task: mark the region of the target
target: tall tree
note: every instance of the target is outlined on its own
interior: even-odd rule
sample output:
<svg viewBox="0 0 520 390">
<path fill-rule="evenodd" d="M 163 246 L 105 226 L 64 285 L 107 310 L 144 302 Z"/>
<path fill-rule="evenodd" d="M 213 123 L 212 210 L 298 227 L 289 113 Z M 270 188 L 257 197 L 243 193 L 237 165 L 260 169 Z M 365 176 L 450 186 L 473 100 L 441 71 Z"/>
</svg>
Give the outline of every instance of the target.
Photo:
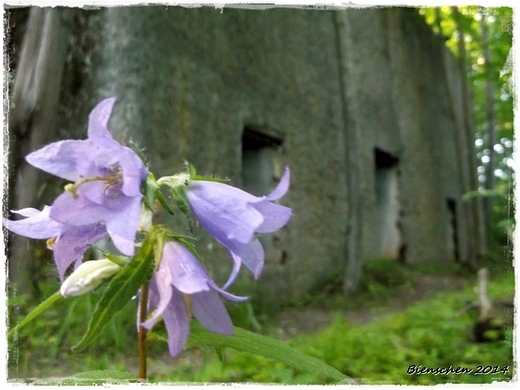
<svg viewBox="0 0 520 390">
<path fill-rule="evenodd" d="M 496 133 L 495 129 L 496 125 L 496 119 L 494 107 L 495 103 L 495 84 L 492 70 L 493 68 L 491 52 L 489 40 L 487 16 L 482 12 L 480 23 L 482 38 L 482 49 L 484 61 L 486 78 L 485 83 L 485 99 L 486 125 L 487 135 L 486 140 L 487 150 L 489 150 L 489 160 L 486 167 L 486 173 L 485 188 L 490 191 L 495 190 L 495 169 L 496 165 L 495 156 Z M 493 220 L 493 204 L 494 196 L 489 196 L 485 198 L 484 206 L 486 226 L 490 226 Z M 487 233 L 487 241 L 490 242 L 489 231 Z"/>
</svg>

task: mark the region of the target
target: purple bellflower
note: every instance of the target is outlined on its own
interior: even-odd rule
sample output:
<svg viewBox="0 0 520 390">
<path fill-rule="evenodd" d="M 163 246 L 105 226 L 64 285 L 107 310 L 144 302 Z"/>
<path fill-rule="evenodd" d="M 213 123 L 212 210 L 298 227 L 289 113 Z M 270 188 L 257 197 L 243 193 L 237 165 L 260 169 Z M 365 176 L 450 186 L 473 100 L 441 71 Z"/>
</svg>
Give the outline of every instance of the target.
<svg viewBox="0 0 520 390">
<path fill-rule="evenodd" d="M 233 325 L 224 305 L 220 299 L 219 293 L 228 299 L 235 301 L 245 301 L 249 297 L 238 297 L 218 288 L 197 259 L 188 249 L 178 242 L 171 241 L 164 244 L 161 260 L 157 270 L 151 278 L 150 283 L 148 306 L 149 312 L 153 313 L 152 317 L 140 325 L 149 330 L 162 315 L 168 335 L 170 353 L 174 358 L 181 353 L 188 339 L 190 313 L 206 328 L 212 332 L 229 335 L 233 335 Z"/>
<path fill-rule="evenodd" d="M 258 278 L 262 272 L 265 254 L 263 248 L 258 239 L 254 238 L 256 233 L 271 233 L 277 231 L 288 222 L 292 214 L 291 208 L 271 202 L 284 196 L 288 190 L 290 179 L 290 171 L 287 167 L 281 180 L 273 192 L 269 195 L 260 197 L 254 196 L 242 190 L 220 182 L 199 180 L 191 180 L 186 189 L 186 196 L 192 212 L 202 227 L 227 249 L 234 262 L 233 271 L 228 281 L 223 288 L 227 288 L 235 279 L 242 263 Z"/>
<path fill-rule="evenodd" d="M 86 225 L 82 226 L 65 225 L 50 218 L 51 207 L 45 206 L 42 211 L 31 208 L 27 208 L 12 212 L 26 217 L 25 219 L 16 221 L 11 221 L 4 218 L 3 223 L 6 228 L 17 234 L 36 239 L 53 239 L 48 241 L 49 248 L 54 250 L 54 256 L 60 278 L 63 282 L 65 271 L 74 261 L 78 267 L 81 264 L 83 256 L 90 244 L 97 242 L 106 235 L 106 227 L 101 224 Z"/>
<path fill-rule="evenodd" d="M 39 212 L 33 209 L 26 209 L 17 212 L 29 218 L 21 221 L 3 221 L 6 227 L 16 233 L 34 238 L 57 237 L 54 248 L 54 256 L 63 281 L 63 274 L 69 265 L 75 261 L 80 263 L 89 243 L 99 241 L 107 232 L 120 252 L 128 256 L 134 256 L 134 243 L 141 213 L 141 202 L 143 197 L 140 188 L 148 173 L 143 163 L 134 151 L 121 145 L 113 138 L 106 127 L 116 98 L 110 98 L 102 101 L 94 108 L 89 117 L 87 140 L 65 140 L 52 143 L 28 155 L 25 159 L 32 165 L 47 172 L 76 183 L 66 185 L 66 191 L 57 198 L 52 205 Z"/>
</svg>

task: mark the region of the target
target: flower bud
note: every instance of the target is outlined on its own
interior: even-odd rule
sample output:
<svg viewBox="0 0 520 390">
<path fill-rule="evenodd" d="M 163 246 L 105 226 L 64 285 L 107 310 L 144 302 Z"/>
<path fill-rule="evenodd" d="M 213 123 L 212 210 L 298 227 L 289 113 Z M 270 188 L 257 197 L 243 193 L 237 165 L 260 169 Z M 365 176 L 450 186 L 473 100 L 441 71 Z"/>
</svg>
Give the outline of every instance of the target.
<svg viewBox="0 0 520 390">
<path fill-rule="evenodd" d="M 108 259 L 88 261 L 81 264 L 63 283 L 60 289 L 61 295 L 66 298 L 85 294 L 97 288 L 106 279 L 112 276 L 121 270 L 121 267 Z"/>
<path fill-rule="evenodd" d="M 143 202 L 141 205 L 141 212 L 138 227 L 138 231 L 142 231 L 147 232 L 151 229 L 153 218 L 153 213 Z"/>
</svg>

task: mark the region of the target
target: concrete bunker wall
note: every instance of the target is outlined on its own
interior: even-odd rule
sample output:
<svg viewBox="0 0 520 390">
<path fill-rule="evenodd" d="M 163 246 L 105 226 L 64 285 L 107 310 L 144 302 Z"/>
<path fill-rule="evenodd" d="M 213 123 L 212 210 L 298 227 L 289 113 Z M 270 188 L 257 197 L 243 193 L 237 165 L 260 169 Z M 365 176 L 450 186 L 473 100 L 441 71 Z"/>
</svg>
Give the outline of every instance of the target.
<svg viewBox="0 0 520 390">
<path fill-rule="evenodd" d="M 291 190 L 281 202 L 293 208 L 294 215 L 289 225 L 266 239 L 266 265 L 262 277 L 243 292 L 253 292 L 253 300 L 276 305 L 293 300 L 347 270 L 355 283 L 360 274 L 363 259 L 382 252 L 371 243 L 381 239 L 383 231 L 374 228 L 380 219 L 377 193 L 393 189 L 387 200 L 397 197 L 398 219 L 399 251 L 406 262 L 441 262 L 450 260 L 449 226 L 458 227 L 459 256 L 465 257 L 466 221 L 461 203 L 461 170 L 454 165 L 454 114 L 464 107 L 448 105 L 444 83 L 445 65 L 438 59 L 445 48 L 413 11 L 399 8 L 328 11 L 288 9 L 250 10 L 147 6 L 106 8 L 98 11 L 70 10 L 83 28 L 73 31 L 75 41 L 91 43 L 86 53 L 77 45 L 65 67 L 65 74 L 73 74 L 81 84 L 65 79 L 61 99 L 61 128 L 82 125 L 90 107 L 106 96 L 119 97 L 110 125 L 119 141 L 130 138 L 146 148 L 151 160 L 151 169 L 159 176 L 183 170 L 183 158 L 193 163 L 201 174 L 217 174 L 253 192 L 262 192 L 279 181 L 285 165 L 291 166 Z M 202 256 L 214 258 L 206 263 L 220 284 L 225 281 L 232 264 L 225 251 L 201 230 L 196 231 Z M 376 151 L 396 158 L 396 165 L 378 165 Z M 380 178 L 385 168 L 394 168 L 388 180 Z M 450 78 L 458 80 L 453 67 L 448 70 Z M 77 67 L 86 57 L 90 67 Z M 457 223 L 453 225 L 453 209 L 462 211 L 455 216 Z"/>
</svg>

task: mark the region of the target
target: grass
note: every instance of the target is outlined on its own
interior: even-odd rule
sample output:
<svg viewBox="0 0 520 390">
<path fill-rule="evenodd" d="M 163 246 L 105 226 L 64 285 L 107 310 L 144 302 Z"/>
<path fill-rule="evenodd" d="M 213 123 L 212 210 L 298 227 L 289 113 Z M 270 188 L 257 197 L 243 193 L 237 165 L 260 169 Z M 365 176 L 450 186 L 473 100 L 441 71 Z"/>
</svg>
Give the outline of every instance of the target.
<svg viewBox="0 0 520 390">
<path fill-rule="evenodd" d="M 477 344 L 470 339 L 475 318 L 473 313 L 459 314 L 466 302 L 474 300 L 474 293 L 470 287 L 461 291 L 438 294 L 435 298 L 414 304 L 405 311 L 390 318 L 359 327 L 352 327 L 339 312 L 333 325 L 313 335 L 300 335 L 288 341 L 293 347 L 319 359 L 365 384 L 424 384 L 451 383 L 487 383 L 511 380 L 514 371 L 512 329 L 507 329 L 505 341 Z M 151 378 L 155 381 L 238 382 L 250 382 L 296 384 L 327 384 L 325 380 L 257 356 L 227 350 L 223 364 L 215 358 L 200 368 L 193 369 L 193 363 L 177 366 L 168 376 Z M 433 368 L 450 366 L 473 369 L 472 374 L 428 375 L 408 375 L 409 366 L 419 366 Z M 514 294 L 514 280 L 512 275 L 506 275 L 490 283 L 490 296 L 498 300 L 510 297 Z M 479 366 L 497 366 L 496 373 L 474 375 Z M 509 369 L 501 371 L 505 366 Z"/>
<path fill-rule="evenodd" d="M 388 302 L 404 286 L 412 286 L 413 280 L 409 269 L 374 262 L 367 265 L 370 269 L 364 273 L 374 277 L 362 280 L 361 291 L 349 307 L 348 298 L 332 288 L 301 300 L 299 306 L 312 306 L 325 301 L 328 310 L 338 310 L 334 324 L 314 335 L 300 335 L 287 341 L 293 347 L 319 359 L 365 384 L 383 384 L 487 383 L 510 380 L 513 374 L 512 329 L 506 330 L 506 340 L 483 344 L 473 343 L 470 336 L 476 313 L 460 314 L 460 310 L 476 297 L 471 287 L 458 291 L 441 293 L 432 299 L 416 303 L 401 313 L 357 328 L 346 322 L 339 309 L 358 307 L 363 303 L 373 305 Z M 83 352 L 74 353 L 69 349 L 82 337 L 96 301 L 96 296 L 92 295 L 59 302 L 26 327 L 21 329 L 14 340 L 9 340 L 9 378 L 65 376 L 92 370 L 104 370 L 135 373 L 134 363 L 137 357 L 135 318 L 136 302 L 132 301 L 113 319 L 100 338 Z M 298 384 L 328 384 L 325 379 L 295 370 L 280 363 L 253 355 L 225 349 L 223 362 L 219 361 L 214 350 L 208 349 L 188 352 L 185 358 L 153 361 L 155 356 L 165 357 L 167 348 L 164 342 L 151 343 L 149 354 L 152 365 L 163 367 L 158 374 L 150 377 L 151 382 L 248 382 Z M 407 370 L 411 365 L 427 367 L 467 367 L 475 370 L 478 366 L 509 367 L 508 372 L 480 375 L 408 375 Z M 489 287 L 490 296 L 497 301 L 514 295 L 514 275 L 509 272 L 491 280 Z M 11 318 L 16 321 L 32 307 L 22 295 L 9 301 Z M 40 288 L 44 297 L 50 295 L 59 288 L 57 281 L 42 283 Z M 263 323 L 262 329 L 275 335 L 274 324 Z M 245 317 L 252 315 L 249 309 Z"/>
</svg>

